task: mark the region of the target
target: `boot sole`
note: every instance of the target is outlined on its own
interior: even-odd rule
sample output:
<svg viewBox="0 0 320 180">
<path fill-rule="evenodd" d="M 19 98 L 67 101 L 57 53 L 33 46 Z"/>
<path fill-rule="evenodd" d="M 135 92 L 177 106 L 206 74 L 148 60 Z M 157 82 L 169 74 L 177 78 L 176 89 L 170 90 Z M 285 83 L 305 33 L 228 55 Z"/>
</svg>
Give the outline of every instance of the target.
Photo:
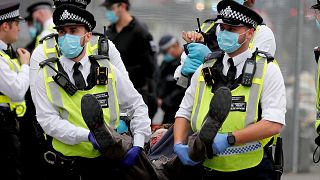
<svg viewBox="0 0 320 180">
<path fill-rule="evenodd" d="M 109 128 L 105 123 L 104 121 L 103 112 L 99 102 L 94 95 L 90 94 L 86 94 L 88 95 L 83 96 L 81 102 L 81 112 L 84 120 L 89 129 L 92 133 L 95 139 L 101 148 L 101 152 L 102 151 L 111 146 L 115 144 L 115 141 Z"/>
</svg>

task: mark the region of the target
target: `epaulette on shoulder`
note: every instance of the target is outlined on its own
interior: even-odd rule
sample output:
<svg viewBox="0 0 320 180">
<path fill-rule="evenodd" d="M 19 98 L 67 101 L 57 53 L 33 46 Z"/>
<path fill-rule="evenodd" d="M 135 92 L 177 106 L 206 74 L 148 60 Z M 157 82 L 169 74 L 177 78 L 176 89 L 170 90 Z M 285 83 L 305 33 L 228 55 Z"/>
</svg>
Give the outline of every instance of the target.
<svg viewBox="0 0 320 180">
<path fill-rule="evenodd" d="M 273 62 L 274 61 L 274 57 L 269 53 L 264 51 L 258 51 L 257 54 L 258 52 L 259 56 L 264 57 L 267 59 L 267 63 Z"/>
<path fill-rule="evenodd" d="M 58 34 L 56 33 L 52 33 L 42 38 L 39 42 L 41 45 L 43 42 L 43 41 L 53 38 L 57 38 L 58 36 Z"/>
<path fill-rule="evenodd" d="M 93 36 L 104 37 L 104 34 L 97 32 L 92 32 L 92 34 Z"/>
<path fill-rule="evenodd" d="M 91 62 L 94 61 L 105 60 L 109 60 L 109 57 L 104 55 L 91 55 L 90 54 L 89 59 Z"/>
<path fill-rule="evenodd" d="M 58 62 L 60 60 L 58 58 L 54 57 L 47 59 L 39 63 L 39 66 L 42 68 L 46 65 Z"/>
<path fill-rule="evenodd" d="M 209 54 L 205 59 L 205 61 L 211 60 L 214 59 L 219 59 L 223 58 L 224 54 L 224 52 L 220 50 L 216 50 L 218 51 L 215 51 Z"/>
</svg>

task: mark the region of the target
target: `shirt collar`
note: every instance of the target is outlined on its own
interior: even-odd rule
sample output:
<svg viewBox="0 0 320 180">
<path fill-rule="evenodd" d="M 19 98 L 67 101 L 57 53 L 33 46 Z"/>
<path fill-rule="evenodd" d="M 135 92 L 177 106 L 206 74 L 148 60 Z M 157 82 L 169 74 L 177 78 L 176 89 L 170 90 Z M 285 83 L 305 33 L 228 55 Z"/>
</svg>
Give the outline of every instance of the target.
<svg viewBox="0 0 320 180">
<path fill-rule="evenodd" d="M 73 69 L 73 65 L 74 67 L 75 62 L 63 56 L 62 56 L 60 60 L 60 61 L 68 70 L 70 73 Z M 81 66 L 79 67 L 83 66 L 81 67 L 86 67 L 88 65 L 89 59 L 87 55 L 86 55 L 80 60 Z"/>
<path fill-rule="evenodd" d="M 7 50 L 8 46 L 6 43 L 1 40 L 0 41 L 0 49 L 3 50 Z"/>
<path fill-rule="evenodd" d="M 45 30 L 53 28 L 55 25 L 53 21 L 53 18 L 49 18 L 51 19 L 46 20 L 43 25 L 43 29 L 45 29 Z"/>
<path fill-rule="evenodd" d="M 245 61 L 249 58 L 250 58 L 252 54 L 251 53 L 249 49 L 247 49 L 247 50 L 236 56 L 232 58 L 234 63 L 234 66 L 237 66 Z M 227 64 L 228 63 L 228 59 L 231 57 L 226 53 L 223 59 L 224 64 Z"/>
</svg>

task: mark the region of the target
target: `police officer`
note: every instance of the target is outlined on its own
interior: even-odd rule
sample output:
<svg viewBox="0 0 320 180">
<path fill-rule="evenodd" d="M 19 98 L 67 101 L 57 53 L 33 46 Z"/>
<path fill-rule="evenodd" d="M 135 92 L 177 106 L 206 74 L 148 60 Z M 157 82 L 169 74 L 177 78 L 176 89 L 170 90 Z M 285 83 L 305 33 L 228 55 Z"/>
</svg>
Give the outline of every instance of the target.
<svg viewBox="0 0 320 180">
<path fill-rule="evenodd" d="M 53 33 L 57 32 L 53 29 L 54 25 L 52 18 L 52 5 L 48 2 L 42 1 L 44 2 L 38 2 L 31 5 L 27 8 L 27 12 L 29 13 L 32 18 L 32 25 L 29 29 L 30 35 L 35 36 L 31 39 L 36 38 L 36 46 L 38 45 L 40 40 L 44 37 L 52 33 Z"/>
<path fill-rule="evenodd" d="M 314 50 L 316 62 L 318 63 L 317 88 L 317 102 L 316 100 L 317 115 L 315 123 L 315 129 L 318 135 L 319 136 L 315 139 L 315 143 L 316 143 L 318 147 L 315 151 L 313 159 L 314 162 L 317 163 L 320 161 L 320 156 L 317 160 L 315 156 L 318 149 L 320 145 L 320 93 L 320 88 L 319 90 L 320 84 L 320 76 L 319 69 L 320 71 L 319 64 L 320 48 L 318 47 L 317 46 Z M 315 10 L 316 27 L 320 30 L 320 11 L 319 13 L 320 7 L 320 1 L 318 0 L 317 0 L 317 4 L 313 5 L 311 8 Z"/>
<path fill-rule="evenodd" d="M 115 45 L 119 51 L 121 55 L 123 61 L 128 71 L 129 76 L 135 87 L 143 97 L 149 109 L 149 115 L 152 119 L 157 110 L 157 105 L 156 98 L 153 81 L 155 70 L 156 61 L 155 60 L 155 50 L 152 36 L 147 30 L 144 24 L 138 21 L 136 17 L 132 16 L 129 11 L 131 5 L 128 0 L 104 0 L 106 1 L 102 4 L 107 10 L 105 14 L 107 19 L 111 24 L 108 28 L 107 34 L 110 39 Z"/>
<path fill-rule="evenodd" d="M 266 53 L 262 55 L 257 52 L 253 53 L 248 49 L 255 30 L 263 21 L 259 15 L 250 9 L 233 1 L 226 0 L 219 2 L 217 7 L 221 21 L 220 27 L 221 31 L 218 34 L 218 42 L 220 49 L 225 52 L 221 54 L 212 53 L 205 63 L 196 71 L 191 80 L 191 84 L 187 90 L 176 116 L 174 131 L 175 151 L 183 163 L 189 165 L 194 165 L 204 160 L 203 164 L 205 172 L 204 179 L 229 179 L 233 178 L 248 179 L 274 179 L 275 175 L 268 145 L 272 136 L 280 132 L 285 122 L 286 103 L 284 82 L 279 67 L 273 62 L 273 58 Z M 184 143 L 191 128 L 195 132 L 188 145 Z M 217 121 L 223 122 L 222 127 L 214 128 L 219 130 L 215 137 L 212 127 L 216 127 Z M 220 111 L 220 105 L 230 107 L 230 112 Z M 232 97 L 228 98 L 228 92 L 227 87 L 231 90 Z M 212 99 L 213 104 L 207 100 Z"/>
<path fill-rule="evenodd" d="M 218 45 L 217 39 L 217 35 L 220 30 L 219 23 L 216 23 L 218 19 L 217 18 L 213 18 L 205 21 L 201 26 L 202 34 L 198 33 L 194 31 L 188 32 L 183 32 L 182 35 L 183 39 L 188 43 L 197 42 L 204 42 L 211 52 L 217 51 L 220 49 Z M 261 50 L 269 53 L 274 57 L 276 49 L 276 44 L 274 35 L 271 29 L 265 24 L 260 24 L 257 28 L 249 46 L 249 47 L 253 52 L 257 48 Z M 189 81 L 185 78 L 192 75 L 195 71 L 204 61 L 195 61 L 192 57 L 196 55 L 194 54 L 187 58 L 182 58 L 181 65 L 177 69 L 175 73 L 175 79 L 181 78 L 178 83 L 185 87 L 186 87 Z M 254 6 L 256 0 L 233 0 L 250 8 Z M 187 47 L 195 50 L 198 46 L 193 44 Z"/>
<path fill-rule="evenodd" d="M 35 81 L 39 67 L 39 63 L 45 59 L 52 57 L 60 57 L 60 51 L 58 46 L 55 46 L 58 44 L 57 39 L 57 34 L 52 34 L 45 37 L 34 51 L 31 56 L 30 65 L 31 68 L 30 73 L 30 87 L 33 100 L 34 98 L 34 93 Z M 123 63 L 119 52 L 116 48 L 114 44 L 109 40 L 107 40 L 108 46 L 108 55 L 111 63 L 119 69 L 121 73 L 123 73 L 129 79 L 128 74 L 125 67 Z M 67 4 L 72 4 L 85 9 L 92 0 L 85 0 L 81 1 L 75 0 L 54 0 L 54 5 L 56 8 L 62 5 Z M 98 49 L 99 47 L 98 42 L 99 36 L 94 35 L 90 43 L 86 46 L 86 50 L 88 54 L 98 54 Z"/>
<path fill-rule="evenodd" d="M 18 57 L 12 48 L 11 44 L 17 41 L 19 30 L 20 32 L 19 21 L 23 19 L 20 17 L 19 10 L 20 3 L 16 1 L 5 2 L 0 4 L 0 59 L 1 63 L 0 70 L 0 136 L 2 144 L 0 151 L 0 166 L 2 167 L 1 176 L 5 179 L 21 179 L 20 158 L 20 143 L 18 135 L 17 117 L 22 117 L 26 110 L 24 97 L 29 85 L 29 67 L 30 53 L 26 50 L 21 48 L 17 49 Z"/>
<path fill-rule="evenodd" d="M 52 150 L 47 152 L 45 156 L 48 162 L 53 164 L 56 168 L 54 172 L 53 177 L 65 179 L 96 179 L 101 178 L 101 172 L 107 172 L 107 176 L 114 179 L 120 175 L 120 180 L 124 173 L 119 174 L 113 171 L 119 163 L 101 156 L 98 150 L 94 150 L 97 146 L 83 119 L 82 114 L 87 114 L 92 112 L 92 107 L 81 108 L 81 101 L 82 97 L 88 94 L 93 94 L 99 101 L 103 109 L 104 120 L 111 128 L 116 129 L 119 123 L 120 111 L 125 109 L 131 112 L 133 118 L 130 122 L 133 139 L 133 146 L 124 160 L 124 165 L 130 166 L 143 150 L 144 144 L 148 140 L 151 133 L 147 106 L 145 105 L 141 96 L 134 88 L 129 79 L 106 59 L 94 58 L 93 56 L 89 57 L 86 50 L 86 46 L 92 36 L 92 31 L 96 25 L 94 17 L 90 12 L 72 5 L 61 5 L 54 11 L 53 20 L 59 33 L 58 44 L 62 54 L 60 58 L 52 58 L 41 62 L 42 70 L 41 68 L 36 79 L 35 96 L 34 100 L 37 112 L 37 120 L 47 134 L 52 137 Z M 110 149 L 114 148 L 110 145 Z M 113 155 L 109 153 L 109 157 Z"/>
</svg>

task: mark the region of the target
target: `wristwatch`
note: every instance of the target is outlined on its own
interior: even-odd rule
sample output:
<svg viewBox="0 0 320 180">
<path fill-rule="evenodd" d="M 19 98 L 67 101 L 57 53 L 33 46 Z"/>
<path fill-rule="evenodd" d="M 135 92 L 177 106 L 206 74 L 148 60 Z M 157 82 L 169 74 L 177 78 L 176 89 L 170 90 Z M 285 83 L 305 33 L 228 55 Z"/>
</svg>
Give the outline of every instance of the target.
<svg viewBox="0 0 320 180">
<path fill-rule="evenodd" d="M 230 146 L 236 145 L 235 144 L 236 140 L 234 135 L 230 132 L 229 132 L 227 137 L 227 141 Z"/>
</svg>

